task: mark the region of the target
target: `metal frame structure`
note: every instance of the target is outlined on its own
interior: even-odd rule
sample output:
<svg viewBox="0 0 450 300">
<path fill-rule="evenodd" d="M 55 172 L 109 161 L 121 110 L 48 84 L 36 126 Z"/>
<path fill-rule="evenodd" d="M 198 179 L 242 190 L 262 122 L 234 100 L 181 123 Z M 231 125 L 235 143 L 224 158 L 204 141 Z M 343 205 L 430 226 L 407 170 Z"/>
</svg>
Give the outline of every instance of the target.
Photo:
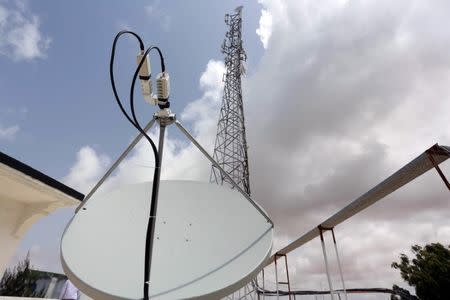
<svg viewBox="0 0 450 300">
<path fill-rule="evenodd" d="M 348 219 L 377 202 L 398 189 L 407 184 L 431 169 L 438 167 L 438 165 L 450 158 L 450 146 L 442 146 L 435 144 L 409 163 L 396 172 L 379 184 L 358 198 L 314 228 L 277 252 L 281 254 L 286 254 L 300 247 L 320 235 L 319 225 L 323 228 L 333 228 Z M 439 174 L 448 188 L 447 181 L 441 170 Z M 274 261 L 274 255 L 267 261 L 267 266 Z"/>
<path fill-rule="evenodd" d="M 241 82 L 241 76 L 244 71 L 244 67 L 243 63 L 246 59 L 246 54 L 243 47 L 242 34 L 242 6 L 235 8 L 235 14 L 225 14 L 225 22 L 229 27 L 224 41 L 222 45 L 222 53 L 225 54 L 225 63 L 226 71 L 223 78 L 224 83 L 224 90 L 218 125 L 213 157 L 219 163 L 220 167 L 224 169 L 245 192 L 250 195 L 249 169 L 244 117 L 244 113 Z M 210 181 L 220 184 L 227 183 L 232 185 L 229 179 L 213 164 L 211 172 Z"/>
<path fill-rule="evenodd" d="M 263 209 L 252 199 L 250 198 L 249 194 L 238 185 L 234 180 L 220 165 L 196 140 L 182 124 L 176 119 L 176 115 L 166 108 L 154 114 L 153 119 L 148 123 L 144 129 L 145 132 L 151 129 L 152 125 L 156 122 L 160 125 L 159 145 L 161 153 L 158 154 L 162 156 L 162 149 L 164 141 L 164 136 L 165 128 L 174 123 L 176 126 L 198 149 L 212 164 L 232 186 L 237 189 L 273 227 L 273 222 Z M 91 197 L 113 172 L 117 167 L 142 138 L 144 134 L 140 133 L 131 143 L 113 164 L 104 175 L 83 200 L 77 208 L 76 212 L 88 202 Z"/>
<path fill-rule="evenodd" d="M 276 286 L 277 298 L 278 300 L 280 295 L 279 290 L 279 286 L 280 284 L 285 285 L 287 285 L 289 295 L 288 296 L 289 300 L 291 300 L 291 288 L 289 274 L 288 264 L 287 260 L 287 256 L 288 255 L 284 254 L 275 253 L 274 256 L 274 260 L 275 274 Z M 279 281 L 278 275 L 278 271 L 277 260 L 278 257 L 284 257 L 285 269 L 287 281 Z"/>
<path fill-rule="evenodd" d="M 235 181 L 214 159 L 196 140 L 182 124 L 176 119 L 176 115 L 167 108 L 164 108 L 154 114 L 153 119 L 145 126 L 144 131 L 146 132 L 150 130 L 156 121 L 160 126 L 159 133 L 159 145 L 158 154 L 160 159 L 162 159 L 165 133 L 166 126 L 174 124 L 198 149 L 212 164 L 230 184 L 232 188 L 236 188 L 271 225 L 272 228 L 274 226 L 273 222 L 265 212 L 254 200 L 250 198 L 249 194 L 240 186 Z M 98 182 L 91 190 L 76 209 L 75 213 L 77 213 L 89 200 L 93 195 L 114 171 L 123 160 L 142 138 L 144 134 L 140 133 L 139 134 L 112 165 Z M 254 293 L 254 286 L 252 282 L 249 282 L 250 287 L 244 286 L 244 297 L 253 293 Z"/>
<path fill-rule="evenodd" d="M 334 247 L 339 271 L 342 285 L 342 289 L 344 294 L 345 300 L 348 300 L 348 297 L 346 288 L 343 274 L 342 269 L 341 263 L 338 250 L 335 236 L 334 231 L 334 229 L 330 229 L 332 234 Z"/>
<path fill-rule="evenodd" d="M 416 296 L 411 296 L 392 289 L 382 288 L 351 288 L 346 290 L 348 294 L 384 294 L 397 295 L 405 298 L 406 299 L 417 300 Z M 321 300 L 324 295 L 330 294 L 330 290 L 294 290 L 290 292 L 283 290 L 279 291 L 280 296 L 284 297 L 290 294 L 296 296 L 296 295 L 303 296 L 315 296 L 316 298 L 320 295 L 322 295 Z M 273 290 L 262 290 L 258 290 L 258 295 L 262 295 L 264 293 L 269 297 L 276 297 L 277 292 Z M 335 292 L 343 292 L 343 290 L 335 290 Z"/>
<path fill-rule="evenodd" d="M 277 287 L 275 291 L 268 291 L 263 288 L 257 287 L 258 294 L 264 293 L 267 295 L 275 296 L 297 294 L 311 295 L 314 294 L 330 294 L 331 299 L 335 299 L 335 295 L 339 296 L 341 291 L 348 300 L 347 293 L 360 293 L 364 291 L 379 292 L 386 293 L 385 289 L 346 289 L 340 259 L 337 247 L 336 238 L 334 232 L 334 227 L 348 219 L 382 199 L 388 195 L 434 168 L 441 178 L 446 187 L 450 190 L 450 186 L 449 182 L 438 165 L 450 158 L 450 147 L 435 144 L 409 163 L 376 186 L 355 200 L 326 220 L 302 236 L 272 255 L 267 261 L 266 266 L 274 262 L 276 263 L 277 256 L 282 255 L 286 255 L 290 252 L 302 246 L 313 239 L 320 236 L 325 265 L 326 272 L 329 285 L 329 291 L 320 293 L 309 291 L 300 292 L 282 291 Z M 323 233 L 325 231 L 331 231 L 343 290 L 334 290 L 332 285 Z"/>
<path fill-rule="evenodd" d="M 330 273 L 328 259 L 325 245 L 323 235 L 323 228 L 319 227 L 320 237 L 322 249 L 325 265 L 326 273 L 329 286 L 330 294 L 332 300 L 335 300 L 335 294 L 332 283 Z"/>
<path fill-rule="evenodd" d="M 251 194 L 250 186 L 249 169 L 244 112 L 241 82 L 241 76 L 244 72 L 244 65 L 243 63 L 246 59 L 246 54 L 243 47 L 242 34 L 242 5 L 234 9 L 234 13 L 225 15 L 225 22 L 228 26 L 225 38 L 221 47 L 221 51 L 225 56 L 225 72 L 223 75 L 224 87 L 222 101 L 217 128 L 217 133 L 215 143 L 213 156 L 223 170 L 249 195 Z M 255 278 L 245 286 L 227 297 L 233 299 L 255 299 L 258 295 L 255 289 L 257 278 Z M 226 184 L 231 185 L 230 179 L 221 172 L 217 166 L 213 165 L 211 170 L 210 181 L 221 185 Z"/>
<path fill-rule="evenodd" d="M 318 228 L 320 233 L 320 237 L 321 243 L 324 259 L 325 267 L 327 276 L 327 280 L 329 285 L 330 295 L 333 300 L 334 300 L 334 298 L 335 292 L 339 297 L 339 292 L 333 289 L 333 287 L 329 270 L 329 265 L 327 257 L 326 248 L 325 246 L 324 235 L 323 236 L 324 231 L 331 231 L 332 235 L 335 252 L 338 265 L 338 268 L 342 285 L 342 291 L 344 294 L 345 300 L 348 300 L 348 298 L 343 275 L 341 263 L 338 251 L 337 246 L 336 240 L 333 228 L 325 228 L 319 225 Z"/>
</svg>

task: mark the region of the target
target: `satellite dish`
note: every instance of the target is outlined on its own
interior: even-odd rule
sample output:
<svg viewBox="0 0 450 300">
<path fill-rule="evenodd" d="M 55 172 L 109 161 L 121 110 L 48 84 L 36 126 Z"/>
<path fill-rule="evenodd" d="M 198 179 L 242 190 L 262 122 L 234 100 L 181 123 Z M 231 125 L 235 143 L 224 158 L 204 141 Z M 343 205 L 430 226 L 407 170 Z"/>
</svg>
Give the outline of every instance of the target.
<svg viewBox="0 0 450 300">
<path fill-rule="evenodd" d="M 159 196 L 149 295 L 153 299 L 220 298 L 233 292 L 246 284 L 260 271 L 271 252 L 272 244 L 273 226 L 242 194 L 233 189 L 213 184 L 189 181 L 161 181 Z M 75 215 L 64 232 L 61 243 L 61 259 L 64 271 L 72 282 L 84 293 L 97 300 L 106 299 L 142 299 L 145 232 L 147 225 L 152 183 L 147 182 L 123 186 L 111 192 L 94 196 Z"/>
</svg>

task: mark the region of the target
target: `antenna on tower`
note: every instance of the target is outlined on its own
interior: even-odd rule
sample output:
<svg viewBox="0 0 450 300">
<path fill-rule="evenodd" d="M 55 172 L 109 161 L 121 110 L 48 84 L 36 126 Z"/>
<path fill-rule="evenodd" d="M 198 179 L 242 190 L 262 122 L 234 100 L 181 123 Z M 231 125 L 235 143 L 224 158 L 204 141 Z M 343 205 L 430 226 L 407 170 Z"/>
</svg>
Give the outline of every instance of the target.
<svg viewBox="0 0 450 300">
<path fill-rule="evenodd" d="M 244 62 L 247 57 L 243 47 L 242 34 L 242 5 L 235 9 L 233 14 L 225 14 L 225 22 L 228 26 L 228 30 L 221 48 L 222 53 L 225 55 L 225 64 L 226 70 L 223 79 L 225 83 L 224 88 L 222 104 L 217 129 L 217 133 L 213 157 L 217 162 L 249 196 L 250 194 L 249 168 L 245 127 L 243 101 L 241 83 L 241 75 L 245 73 Z M 221 185 L 225 183 L 232 186 L 232 182 L 213 164 L 211 172 L 210 181 L 215 182 Z"/>
</svg>

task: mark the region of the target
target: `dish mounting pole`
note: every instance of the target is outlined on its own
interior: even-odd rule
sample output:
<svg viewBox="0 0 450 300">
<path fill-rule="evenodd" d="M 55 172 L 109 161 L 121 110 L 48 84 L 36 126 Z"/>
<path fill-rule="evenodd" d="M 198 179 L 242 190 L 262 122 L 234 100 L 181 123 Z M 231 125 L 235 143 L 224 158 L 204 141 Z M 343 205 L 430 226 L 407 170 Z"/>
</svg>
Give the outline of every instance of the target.
<svg viewBox="0 0 450 300">
<path fill-rule="evenodd" d="M 180 122 L 176 119 L 176 115 L 167 108 L 164 108 L 154 114 L 153 118 L 143 130 L 148 131 L 156 121 L 160 125 L 159 144 L 159 149 L 158 154 L 161 162 L 162 158 L 165 132 L 166 127 L 175 123 L 176 127 L 186 136 L 225 178 L 227 178 L 232 187 L 238 190 L 271 225 L 272 227 L 274 226 L 273 222 L 260 206 L 252 199 L 250 197 L 248 193 L 236 183 L 233 179 L 219 164 L 198 142 Z M 76 210 L 76 214 L 79 209 L 83 207 L 91 197 L 113 172 L 117 167 L 142 138 L 142 134 L 139 134 L 132 142 L 122 154 L 113 164 L 85 198 Z M 150 249 L 153 246 L 154 232 L 152 232 L 150 242 L 151 244 Z M 156 212 L 155 215 L 150 218 L 153 225 L 156 221 Z M 158 199 L 158 195 L 155 196 L 155 206 Z M 159 182 L 160 173 L 159 171 L 157 182 Z M 151 265 L 151 254 L 150 257 L 150 261 L 149 265 Z M 160 189 L 156 189 L 157 193 Z"/>
</svg>

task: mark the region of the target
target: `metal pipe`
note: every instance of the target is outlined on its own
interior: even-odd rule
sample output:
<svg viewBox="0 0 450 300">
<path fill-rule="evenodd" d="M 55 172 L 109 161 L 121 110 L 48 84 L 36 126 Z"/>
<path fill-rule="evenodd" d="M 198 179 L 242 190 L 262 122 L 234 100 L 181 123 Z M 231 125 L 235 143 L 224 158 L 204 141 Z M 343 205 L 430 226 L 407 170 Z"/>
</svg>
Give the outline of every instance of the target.
<svg viewBox="0 0 450 300">
<path fill-rule="evenodd" d="M 326 270 L 327 278 L 329 285 L 330 292 L 331 298 L 332 300 L 336 299 L 334 297 L 334 292 L 331 280 L 330 275 L 329 269 L 327 256 L 325 246 L 322 230 L 323 229 L 319 228 L 320 232 L 320 236 L 323 253 Z"/>
<path fill-rule="evenodd" d="M 261 297 L 258 289 L 259 285 L 258 275 L 256 277 L 254 284 L 255 292 L 256 290 L 256 295 L 258 300 L 261 300 Z"/>
<path fill-rule="evenodd" d="M 139 134 L 130 144 L 114 163 L 97 183 L 90 191 L 76 209 L 75 212 L 76 214 L 80 208 L 86 204 L 91 197 L 97 190 L 106 180 L 123 160 L 142 138 L 144 134 L 140 133 Z M 155 121 L 154 117 L 144 128 L 144 132 L 147 132 L 153 125 Z"/>
<path fill-rule="evenodd" d="M 248 299 L 249 296 L 251 300 L 252 299 L 253 299 L 252 293 L 255 291 L 250 288 L 252 287 L 249 287 L 249 284 L 246 284 L 243 288 L 239 289 L 240 299 Z M 240 294 L 241 293 L 240 291 L 243 290 L 243 295 Z"/>
<path fill-rule="evenodd" d="M 328 228 L 332 228 L 352 217 L 403 186 L 420 176 L 434 167 L 427 153 L 431 152 L 434 160 L 437 166 L 450 158 L 450 146 L 440 146 L 436 144 L 420 155 L 386 179 L 336 213 L 320 224 L 320 225 Z M 277 251 L 277 253 L 286 254 L 300 247 L 315 238 L 319 236 L 319 229 L 315 227 L 283 248 Z M 273 262 L 274 256 L 272 255 L 266 262 L 265 267 Z"/>
<path fill-rule="evenodd" d="M 262 283 L 263 289 L 263 300 L 265 300 L 265 280 L 264 267 L 262 270 L 262 275 L 263 285 Z"/>
<path fill-rule="evenodd" d="M 335 250 L 338 266 L 339 271 L 343 288 L 344 296 L 345 296 L 345 300 L 348 300 L 347 292 L 346 290 L 345 283 L 341 266 L 340 258 L 338 252 L 336 240 L 334 232 L 334 229 L 331 229 L 333 240 Z"/>
<path fill-rule="evenodd" d="M 177 119 L 175 123 L 177 126 L 196 147 L 202 152 L 215 167 L 219 169 L 224 176 L 228 178 L 235 188 L 254 206 L 266 219 L 271 225 L 273 227 L 274 225 L 272 221 L 269 217 L 261 208 L 258 204 L 253 201 L 250 197 L 232 178 L 209 154 L 195 139 L 184 127 Z"/>
<path fill-rule="evenodd" d="M 291 289 L 289 276 L 289 272 L 287 259 L 287 255 L 284 255 L 285 260 L 285 264 L 286 270 L 287 280 L 289 295 L 289 300 L 291 300 Z M 294 297 L 295 299 L 295 294 Z"/>
<path fill-rule="evenodd" d="M 275 266 L 275 276 L 276 286 L 276 290 L 277 300 L 279 300 L 279 287 L 278 278 L 277 261 L 277 256 L 275 256 L 274 264 Z"/>
</svg>

